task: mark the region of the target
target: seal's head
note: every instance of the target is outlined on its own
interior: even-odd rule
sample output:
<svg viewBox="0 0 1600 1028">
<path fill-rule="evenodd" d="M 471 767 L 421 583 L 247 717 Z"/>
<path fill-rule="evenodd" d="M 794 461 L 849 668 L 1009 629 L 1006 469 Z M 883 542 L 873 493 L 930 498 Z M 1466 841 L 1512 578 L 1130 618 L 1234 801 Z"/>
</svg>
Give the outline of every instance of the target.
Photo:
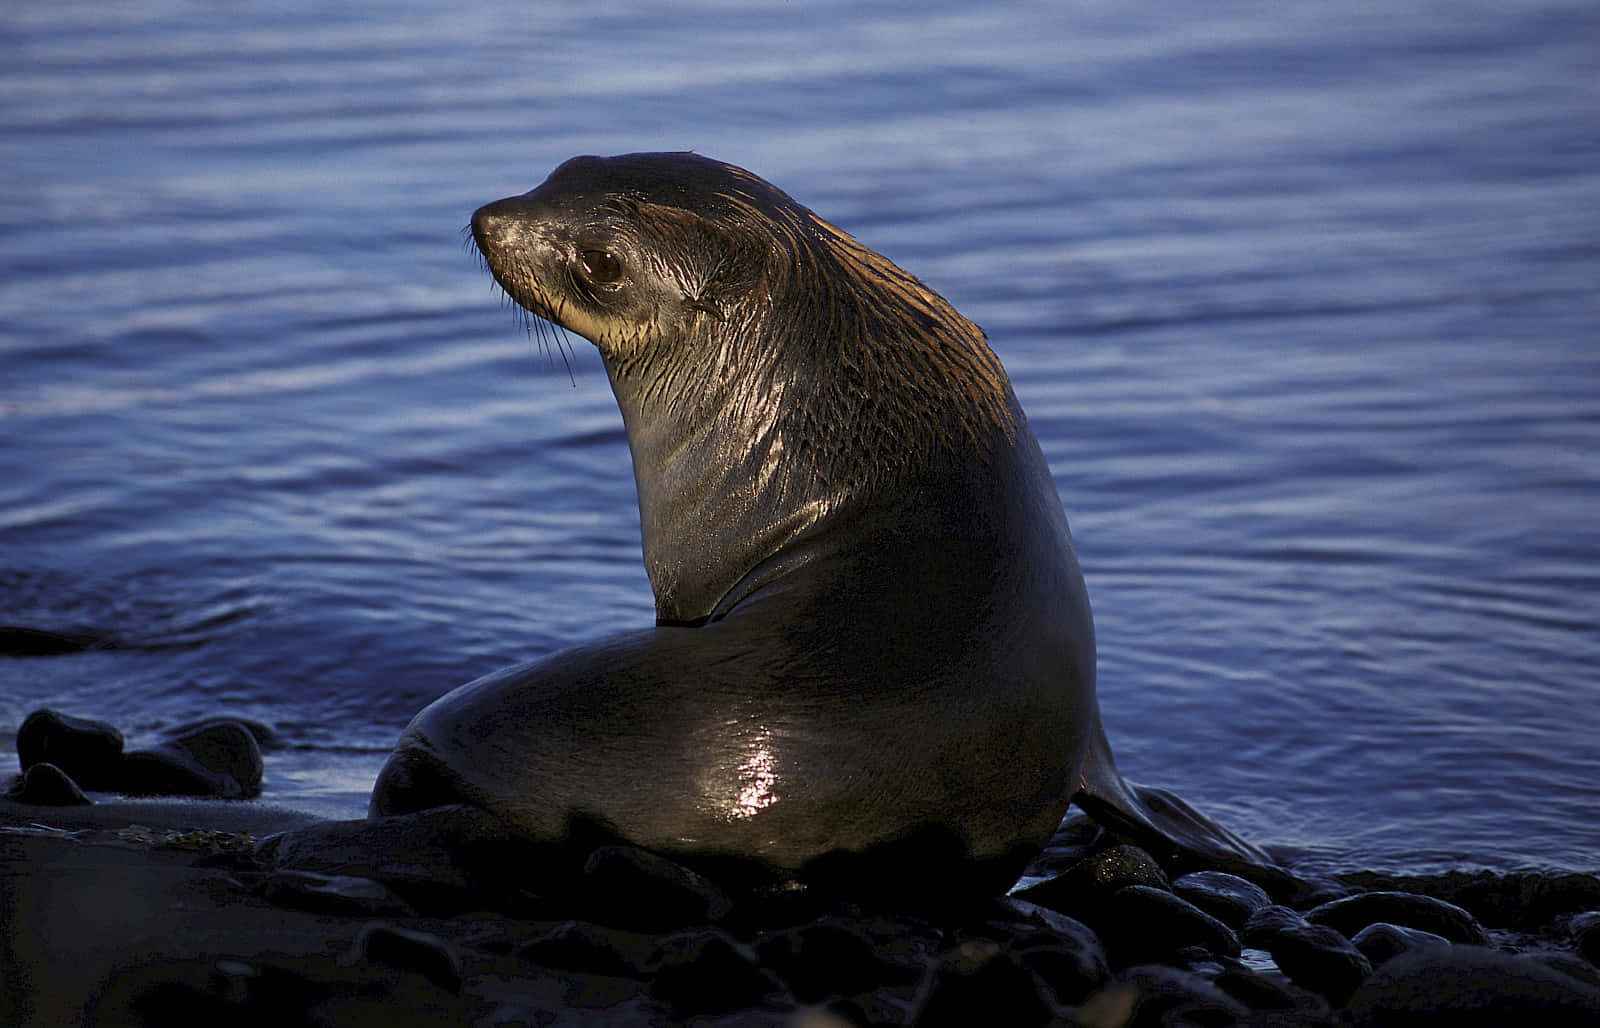
<svg viewBox="0 0 1600 1028">
<path fill-rule="evenodd" d="M 922 283 L 748 171 L 687 152 L 570 158 L 531 192 L 489 204 L 473 214 L 472 235 L 494 278 L 520 306 L 593 342 L 602 356 L 627 429 L 639 491 L 647 565 L 664 622 L 708 618 L 734 582 L 833 508 L 907 489 L 906 481 L 931 465 L 983 461 L 995 447 L 1010 445 L 1020 418 L 1005 373 L 978 328 Z M 702 539 L 706 525 L 729 526 L 724 539 Z"/>
</svg>

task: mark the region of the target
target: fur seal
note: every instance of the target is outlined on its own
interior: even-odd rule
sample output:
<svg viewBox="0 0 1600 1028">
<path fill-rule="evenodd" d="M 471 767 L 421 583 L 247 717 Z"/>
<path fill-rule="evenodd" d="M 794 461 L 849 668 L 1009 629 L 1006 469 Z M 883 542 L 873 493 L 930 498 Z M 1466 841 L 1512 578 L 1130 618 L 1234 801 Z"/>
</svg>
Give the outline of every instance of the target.
<svg viewBox="0 0 1600 1028">
<path fill-rule="evenodd" d="M 631 843 L 683 858 L 736 858 L 800 875 L 936 838 L 986 890 L 1003 891 L 1050 837 L 1075 797 L 1097 818 L 1143 842 L 1209 864 L 1263 864 L 1267 857 L 1165 793 L 1128 786 L 1117 773 L 1098 715 L 1092 614 L 1061 503 L 1035 437 L 983 332 L 922 283 L 750 172 L 691 153 L 573 157 L 533 191 L 479 208 L 470 230 L 489 271 L 517 304 L 596 345 L 624 420 L 637 483 L 646 566 L 656 599 L 657 624 L 502 670 L 456 689 L 423 710 L 406 730 L 373 789 L 374 817 L 463 802 L 490 810 L 535 839 L 564 840 L 585 823 Z"/>
</svg>

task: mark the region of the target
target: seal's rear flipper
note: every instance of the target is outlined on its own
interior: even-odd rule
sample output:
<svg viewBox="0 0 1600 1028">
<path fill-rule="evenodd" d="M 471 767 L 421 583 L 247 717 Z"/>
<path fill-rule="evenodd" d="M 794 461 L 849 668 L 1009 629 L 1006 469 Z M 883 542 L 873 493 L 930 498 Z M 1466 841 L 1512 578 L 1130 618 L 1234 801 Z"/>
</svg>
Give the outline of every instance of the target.
<svg viewBox="0 0 1600 1028">
<path fill-rule="evenodd" d="M 1215 869 L 1231 872 L 1269 887 L 1293 882 L 1293 877 L 1280 868 L 1266 852 L 1210 819 L 1173 794 L 1160 789 L 1137 786 L 1124 780 L 1117 769 L 1102 725 L 1097 725 L 1080 777 L 1080 788 L 1073 800 L 1106 829 L 1139 845 L 1163 863 L 1175 863 L 1186 870 Z"/>
</svg>

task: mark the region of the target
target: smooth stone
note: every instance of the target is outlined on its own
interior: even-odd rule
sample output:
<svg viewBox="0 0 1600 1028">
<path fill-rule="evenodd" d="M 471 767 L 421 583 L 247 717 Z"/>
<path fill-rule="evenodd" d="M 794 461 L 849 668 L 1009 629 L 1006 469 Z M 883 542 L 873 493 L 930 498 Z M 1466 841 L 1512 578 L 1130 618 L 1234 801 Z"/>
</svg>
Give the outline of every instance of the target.
<svg viewBox="0 0 1600 1028">
<path fill-rule="evenodd" d="M 0 657 L 20 658 L 58 656 L 91 650 L 112 648 L 116 641 L 109 636 L 83 632 L 63 632 L 16 625 L 0 625 Z"/>
<path fill-rule="evenodd" d="M 1367 925 L 1350 940 L 1376 967 L 1407 951 L 1424 946 L 1448 945 L 1451 941 L 1437 934 L 1418 929 L 1380 922 Z"/>
<path fill-rule="evenodd" d="M 174 726 L 163 733 L 164 737 L 170 738 L 213 727 L 219 724 L 232 724 L 245 728 L 254 737 L 260 749 L 267 750 L 278 746 L 279 738 L 276 730 L 266 723 L 246 718 L 229 715 L 208 717 Z"/>
<path fill-rule="evenodd" d="M 116 790 L 131 796 L 207 796 L 228 799 L 244 799 L 259 795 L 264 767 L 262 754 L 254 736 L 245 726 L 233 721 L 220 720 L 172 736 L 150 748 L 129 753 L 124 756 Z"/>
<path fill-rule="evenodd" d="M 1229 873 L 1217 871 L 1199 871 L 1182 876 L 1172 881 L 1172 892 L 1234 929 L 1240 928 L 1251 915 L 1273 902 L 1268 893 L 1258 885 Z"/>
<path fill-rule="evenodd" d="M 1250 1013 L 1246 1006 L 1199 975 L 1168 966 L 1152 964 L 1130 967 L 1118 972 L 1107 987 L 1107 991 L 1131 989 L 1135 997 L 1130 1018 L 1126 1023 L 1133 1025 L 1230 1025 Z"/>
<path fill-rule="evenodd" d="M 650 935 L 579 921 L 566 921 L 522 945 L 516 952 L 518 957 L 545 967 L 640 979 L 647 977 L 647 962 L 655 942 Z"/>
<path fill-rule="evenodd" d="M 1379 891 L 1354 895 L 1324 903 L 1303 914 L 1308 923 L 1326 925 L 1351 938 L 1367 925 L 1383 922 L 1434 933 L 1456 943 L 1483 946 L 1489 943 L 1488 935 L 1471 914 L 1457 905 L 1425 895 L 1394 891 Z"/>
<path fill-rule="evenodd" d="M 92 805 L 92 801 L 69 775 L 53 763 L 38 761 L 16 778 L 6 794 L 7 798 L 20 803 L 43 806 L 81 806 Z"/>
<path fill-rule="evenodd" d="M 1280 970 L 1294 983 L 1328 998 L 1335 1005 L 1341 1005 L 1372 970 L 1370 962 L 1348 939 L 1331 927 L 1311 924 L 1291 909 L 1275 905 L 1260 910 L 1245 923 L 1243 934 L 1246 943 L 1269 953 Z"/>
<path fill-rule="evenodd" d="M 659 940 L 647 964 L 652 972 L 650 991 L 680 1013 L 719 1014 L 761 1005 L 787 997 L 783 985 L 777 977 L 761 967 L 752 949 L 715 927 L 676 933 Z"/>
<path fill-rule="evenodd" d="M 699 873 L 649 851 L 626 845 L 606 845 L 593 850 L 584 866 L 585 890 L 591 897 L 589 913 L 607 924 L 659 932 L 720 921 L 732 911 L 732 902 L 722 890 Z"/>
<path fill-rule="evenodd" d="M 1331 1009 L 1323 997 L 1283 980 L 1281 976 L 1264 974 L 1234 959 L 1222 959 L 1220 969 L 1209 978 L 1212 984 L 1253 1011 L 1295 1012 L 1313 1019 L 1327 1017 Z"/>
<path fill-rule="evenodd" d="M 1503 873 L 1481 871 L 1473 872 L 1451 872 L 1422 879 L 1366 872 L 1346 876 L 1346 880 L 1368 891 L 1404 891 L 1434 896 L 1466 909 L 1484 925 L 1527 931 L 1541 931 L 1558 917 L 1600 907 L 1600 875 L 1580 873 Z"/>
<path fill-rule="evenodd" d="M 1600 990 L 1529 957 L 1515 956 L 1479 947 L 1453 946 L 1418 950 L 1397 956 L 1372 974 L 1352 996 L 1344 1013 L 1353 1028 L 1436 1025 L 1457 1028 L 1500 1028 L 1514 1024 L 1538 1025 L 1542 1028 L 1591 1028 L 1600 1022 Z"/>
<path fill-rule="evenodd" d="M 753 948 L 762 965 L 780 976 L 801 1003 L 812 1003 L 868 991 L 885 984 L 911 984 L 918 980 L 923 969 L 921 964 L 894 958 L 881 951 L 862 922 L 841 917 L 824 917 L 807 924 L 765 933 L 756 940 Z"/>
<path fill-rule="evenodd" d="M 1127 886 L 1140 885 L 1163 889 L 1170 889 L 1169 880 L 1155 860 L 1145 851 L 1133 845 L 1116 845 L 1076 862 L 1055 877 L 1016 891 L 1014 897 L 1093 923 L 1093 915 L 1103 908 L 1107 897 L 1116 890 Z"/>
<path fill-rule="evenodd" d="M 1009 897 L 1004 904 L 1023 916 L 1024 920 L 1013 927 L 1009 944 L 1022 964 L 1040 976 L 1053 990 L 1058 1000 L 1067 1004 L 1078 1003 L 1101 987 L 1110 977 L 1109 961 L 1103 943 L 1097 934 L 1083 923 L 1058 912 Z"/>
<path fill-rule="evenodd" d="M 91 790 L 111 790 L 118 777 L 123 754 L 124 741 L 122 733 L 110 723 L 66 715 L 50 709 L 40 709 L 29 714 L 18 728 L 16 744 L 21 769 L 25 772 L 35 764 L 47 762 L 56 765 L 82 787 Z"/>
<path fill-rule="evenodd" d="M 348 875 L 334 875 L 305 871 L 278 871 L 264 878 L 259 887 L 261 896 L 270 903 L 315 912 L 344 915 L 409 917 L 415 915 L 415 910 L 381 882 L 370 878 Z"/>
<path fill-rule="evenodd" d="M 460 955 L 450 942 L 430 933 L 400 927 L 382 922 L 373 922 L 364 926 L 342 961 L 345 966 L 354 966 L 363 962 L 377 962 L 393 968 L 415 972 L 451 994 L 459 993 L 462 985 L 462 967 Z"/>
<path fill-rule="evenodd" d="M 1569 930 L 1577 954 L 1592 965 L 1600 967 L 1600 911 L 1593 911 L 1580 914 L 1573 918 L 1569 925 Z"/>
<path fill-rule="evenodd" d="M 1050 1024 L 1057 1015 L 1046 985 L 1005 946 L 991 939 L 973 939 L 957 944 L 928 969 L 918 990 L 913 1022 L 921 1028 L 940 1028 L 944 1026 L 1003 1025 L 1019 1028 Z"/>
<path fill-rule="evenodd" d="M 1226 924 L 1171 892 L 1145 885 L 1132 885 L 1115 890 L 1102 920 L 1095 925 L 1114 963 L 1120 966 L 1167 961 L 1187 947 L 1198 947 L 1212 953 L 1235 957 L 1241 953 L 1239 938 Z"/>
</svg>

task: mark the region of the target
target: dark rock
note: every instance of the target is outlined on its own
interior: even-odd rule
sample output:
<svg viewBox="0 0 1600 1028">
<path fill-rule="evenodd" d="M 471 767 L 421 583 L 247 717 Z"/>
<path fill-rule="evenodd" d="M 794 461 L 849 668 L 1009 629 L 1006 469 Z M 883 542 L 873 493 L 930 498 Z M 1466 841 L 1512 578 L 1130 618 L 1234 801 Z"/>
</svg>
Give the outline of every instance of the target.
<svg viewBox="0 0 1600 1028">
<path fill-rule="evenodd" d="M 1107 897 L 1122 887 L 1140 885 L 1163 889 L 1171 888 L 1166 875 L 1147 852 L 1132 845 L 1117 845 L 1085 857 L 1055 877 L 1017 891 L 1014 897 L 1094 923 L 1095 914 L 1102 910 Z"/>
<path fill-rule="evenodd" d="M 1380 891 L 1354 895 L 1322 904 L 1303 915 L 1309 923 L 1329 926 L 1347 936 L 1352 936 L 1368 925 L 1381 922 L 1432 932 L 1453 942 L 1469 945 L 1488 945 L 1489 939 L 1484 930 L 1470 914 L 1458 906 L 1433 897 L 1397 891 Z"/>
<path fill-rule="evenodd" d="M 1347 939 L 1331 927 L 1310 924 L 1289 908 L 1274 905 L 1260 910 L 1247 921 L 1243 931 L 1244 939 L 1249 945 L 1267 951 L 1279 968 L 1296 984 L 1326 997 L 1336 1005 L 1340 1005 L 1371 971 L 1371 962 Z"/>
<path fill-rule="evenodd" d="M 35 657 L 56 656 L 93 650 L 115 648 L 116 642 L 112 636 L 86 631 L 58 631 L 13 625 L 0 625 L 0 657 Z"/>
<path fill-rule="evenodd" d="M 868 991 L 882 985 L 909 984 L 917 981 L 923 971 L 921 963 L 889 957 L 881 951 L 862 922 L 837 916 L 818 919 L 811 923 L 763 934 L 754 945 L 761 964 L 778 975 L 803 1004 Z"/>
<path fill-rule="evenodd" d="M 1544 1028 L 1591 1028 L 1600 1022 L 1600 990 L 1534 960 L 1477 947 L 1453 946 L 1439 949 L 1414 950 L 1396 957 L 1372 974 L 1351 998 L 1344 1014 L 1351 1025 L 1362 1028 L 1397 1025 L 1415 1026 L 1436 1025 L 1457 1028 L 1498 1028 L 1514 1024 L 1536 1024 Z"/>
<path fill-rule="evenodd" d="M 1581 913 L 1570 922 L 1569 929 L 1574 946 L 1578 955 L 1591 964 L 1600 967 L 1600 911 Z"/>
<path fill-rule="evenodd" d="M 568 921 L 529 941 L 517 950 L 517 956 L 542 966 L 598 974 L 643 979 L 646 975 L 646 964 L 655 940 L 649 935 L 578 921 Z"/>
<path fill-rule="evenodd" d="M 719 929 L 705 928 L 668 936 L 660 940 L 647 965 L 652 971 L 651 992 L 681 1013 L 719 1014 L 761 1005 L 784 995 L 782 982 L 761 967 L 753 951 Z"/>
<path fill-rule="evenodd" d="M 343 875 L 331 875 L 305 871 L 279 871 L 264 878 L 259 888 L 263 898 L 272 904 L 321 913 L 375 917 L 382 916 L 406 917 L 415 915 L 415 911 L 384 884 L 371 878 Z"/>
<path fill-rule="evenodd" d="M 1099 988 L 1110 977 L 1109 964 L 1102 941 L 1091 929 L 1076 920 L 1054 911 L 1018 900 L 1010 899 L 1004 902 L 1024 917 L 1014 930 L 1009 944 L 1021 964 L 1033 972 L 1052 989 L 1060 1003 L 1076 1004 Z"/>
<path fill-rule="evenodd" d="M 584 867 L 585 888 L 592 898 L 592 912 L 597 920 L 619 926 L 658 932 L 721 921 L 733 908 L 728 896 L 699 873 L 649 851 L 623 844 L 598 847 L 590 855 Z"/>
<path fill-rule="evenodd" d="M 366 961 L 380 963 L 389 967 L 415 972 L 450 993 L 459 993 L 462 985 L 462 969 L 460 956 L 452 944 L 438 936 L 381 922 L 372 922 L 363 927 L 342 962 L 349 967 Z"/>
<path fill-rule="evenodd" d="M 1121 966 L 1167 960 L 1186 947 L 1198 947 L 1210 952 L 1235 957 L 1240 954 L 1240 943 L 1234 932 L 1219 920 L 1170 892 L 1145 885 L 1133 885 L 1118 889 L 1111 897 L 1109 907 L 1095 927 L 1105 943 L 1113 964 Z"/>
<path fill-rule="evenodd" d="M 1044 984 L 1008 948 L 993 940 L 973 939 L 959 944 L 947 952 L 928 970 L 919 989 L 913 1021 L 921 1028 L 937 1026 L 1002 1025 L 1020 1027 L 1049 1024 L 1056 1015 Z"/>
<path fill-rule="evenodd" d="M 206 796 L 227 799 L 251 798 L 259 794 L 263 770 L 263 759 L 254 735 L 244 726 L 234 721 L 218 720 L 171 737 L 150 748 L 130 753 L 124 756 L 116 791 L 135 796 Z"/>
<path fill-rule="evenodd" d="M 1222 959 L 1220 968 L 1210 979 L 1212 984 L 1253 1011 L 1294 1011 L 1312 1018 L 1327 1017 L 1330 1008 L 1322 997 L 1284 981 L 1278 976 L 1266 975 L 1234 959 Z"/>
<path fill-rule="evenodd" d="M 1451 872 L 1435 876 L 1414 877 L 1368 872 L 1345 875 L 1347 881 L 1367 891 L 1402 891 L 1433 896 L 1466 909 L 1484 925 L 1528 931 L 1541 930 L 1559 916 L 1600 907 L 1600 876 L 1578 873 L 1509 873 L 1481 872 Z"/>
<path fill-rule="evenodd" d="M 74 717 L 48 709 L 41 709 L 29 714 L 18 729 L 16 744 L 21 770 L 26 771 L 36 764 L 46 762 L 56 765 L 83 788 L 94 790 L 113 789 L 121 766 L 124 742 L 121 732 L 109 723 Z"/>
<path fill-rule="evenodd" d="M 33 764 L 14 781 L 6 794 L 7 798 L 20 803 L 45 806 L 76 806 L 91 805 L 92 801 L 84 793 L 73 779 L 53 763 L 39 762 Z"/>
<path fill-rule="evenodd" d="M 1272 903 L 1272 899 L 1265 890 L 1253 883 L 1234 875 L 1216 871 L 1200 871 L 1181 876 L 1172 882 L 1172 892 L 1234 929 L 1240 928 L 1251 915 Z"/>
<path fill-rule="evenodd" d="M 272 727 L 262 722 L 251 719 L 230 715 L 209 717 L 175 726 L 164 733 L 165 737 L 171 738 L 210 728 L 220 724 L 232 724 L 245 728 L 255 739 L 262 751 L 274 748 L 279 744 L 278 734 Z"/>
<path fill-rule="evenodd" d="M 1379 922 L 1367 926 L 1355 935 L 1352 942 L 1369 960 L 1376 967 L 1411 949 L 1426 946 L 1448 945 L 1450 940 L 1436 934 L 1418 929 Z"/>
<path fill-rule="evenodd" d="M 1113 995 L 1132 990 L 1132 1008 L 1125 1023 L 1132 1026 L 1177 1025 L 1194 1026 L 1231 1025 L 1250 1012 L 1247 1007 L 1200 976 L 1175 968 L 1158 965 L 1141 965 L 1128 968 L 1116 974 L 1103 992 Z"/>
</svg>

